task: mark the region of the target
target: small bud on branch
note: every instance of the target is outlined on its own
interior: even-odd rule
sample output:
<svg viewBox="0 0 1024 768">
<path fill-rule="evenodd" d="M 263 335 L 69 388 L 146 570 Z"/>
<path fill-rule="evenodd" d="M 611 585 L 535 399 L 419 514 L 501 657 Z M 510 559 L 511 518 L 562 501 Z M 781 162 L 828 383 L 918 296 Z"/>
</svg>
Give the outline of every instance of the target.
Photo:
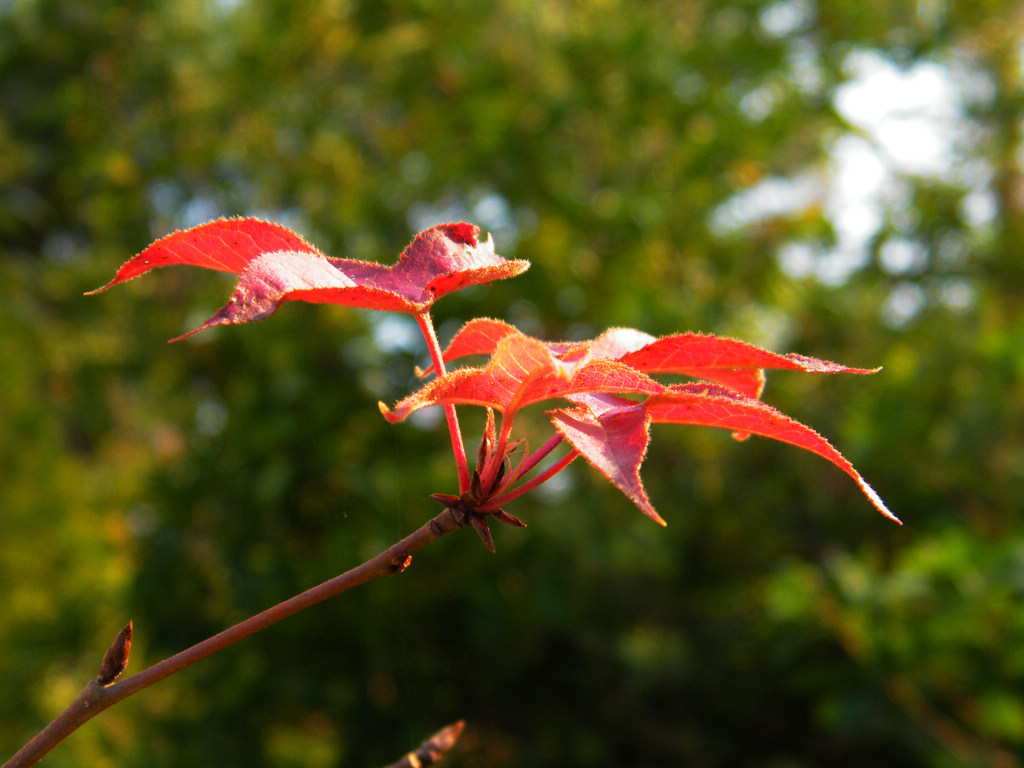
<svg viewBox="0 0 1024 768">
<path fill-rule="evenodd" d="M 437 732 L 417 749 L 409 753 L 399 761 L 387 768 L 425 768 L 436 764 L 453 747 L 464 728 L 464 721 L 458 721 Z"/>
<path fill-rule="evenodd" d="M 133 624 L 131 620 L 120 631 L 110 647 L 106 652 L 100 665 L 96 679 L 96 683 L 103 686 L 111 684 L 123 673 L 128 664 L 133 632 Z"/>
</svg>

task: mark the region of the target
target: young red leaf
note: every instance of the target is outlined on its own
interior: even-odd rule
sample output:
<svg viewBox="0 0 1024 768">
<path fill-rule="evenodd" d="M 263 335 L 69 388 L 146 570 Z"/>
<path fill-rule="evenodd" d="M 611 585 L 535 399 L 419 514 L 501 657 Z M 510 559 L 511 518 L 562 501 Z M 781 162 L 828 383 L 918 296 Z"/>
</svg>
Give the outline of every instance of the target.
<svg viewBox="0 0 1024 768">
<path fill-rule="evenodd" d="M 298 234 L 283 226 L 253 218 L 221 218 L 184 231 L 176 231 L 158 240 L 123 265 L 108 284 L 90 293 L 97 293 L 159 267 L 183 264 L 240 274 L 254 258 L 266 253 L 294 251 L 319 255 L 319 250 L 309 244 Z"/>
<path fill-rule="evenodd" d="M 456 334 L 442 353 L 442 358 L 446 364 L 466 356 L 481 355 L 492 355 L 502 339 L 512 335 L 523 335 L 517 328 L 503 321 L 487 318 L 474 318 L 466 323 Z M 574 347 L 580 346 L 580 343 L 564 342 L 540 342 L 554 355 L 560 355 Z M 424 370 L 418 370 L 417 374 L 422 377 L 434 372 L 434 368 L 431 366 Z"/>
<path fill-rule="evenodd" d="M 438 225 L 419 233 L 401 255 L 398 262 L 392 266 L 346 259 L 329 259 L 333 264 L 347 274 L 359 285 L 389 293 L 395 300 L 394 310 L 417 314 L 427 310 L 438 298 L 466 287 L 515 276 L 529 268 L 529 261 L 506 260 L 496 254 L 490 236 L 483 242 L 478 241 L 479 227 L 465 223 Z"/>
<path fill-rule="evenodd" d="M 493 408 L 509 418 L 519 409 L 527 405 L 580 392 L 609 392 L 650 394 L 662 391 L 666 388 L 635 369 L 614 361 L 565 362 L 552 352 L 549 345 L 515 331 L 500 340 L 490 360 L 484 368 L 464 368 L 453 371 L 430 382 L 398 403 L 393 411 L 381 402 L 381 411 L 389 421 L 399 422 L 416 410 L 432 405 L 467 404 Z"/>
<path fill-rule="evenodd" d="M 667 524 L 650 503 L 638 471 L 645 457 L 649 441 L 649 419 L 641 404 L 619 398 L 606 397 L 607 407 L 600 410 L 600 417 L 594 407 L 600 401 L 598 396 L 587 396 L 592 407 L 558 410 L 549 413 L 556 428 L 581 455 L 615 485 L 647 515 L 662 526 Z"/>
<path fill-rule="evenodd" d="M 725 386 L 749 397 L 759 397 L 764 385 L 764 368 L 773 368 L 825 373 L 875 373 L 878 369 L 870 370 L 851 368 L 815 358 L 794 354 L 780 355 L 738 340 L 697 333 L 687 333 L 658 338 L 630 328 L 611 328 L 592 341 L 570 346 L 561 355 L 561 359 L 613 359 L 649 374 L 682 374 Z"/>
<path fill-rule="evenodd" d="M 764 368 L 772 368 L 824 373 L 875 373 L 878 369 L 857 369 L 797 354 L 780 355 L 737 340 L 696 333 L 687 333 L 659 338 L 630 328 L 611 328 L 589 342 L 544 342 L 550 351 L 564 361 L 577 363 L 598 359 L 616 360 L 649 374 L 682 374 L 724 386 L 751 397 L 760 397 L 765 381 Z M 458 332 L 444 352 L 443 359 L 447 362 L 469 355 L 493 353 L 500 340 L 517 331 L 513 326 L 498 320 L 477 319 L 469 322 Z"/>
<path fill-rule="evenodd" d="M 650 335 L 630 329 L 612 329 L 594 340 L 578 342 L 541 342 L 554 355 L 564 361 L 578 364 L 593 359 L 617 359 L 627 352 L 638 348 L 657 339 Z M 518 329 L 504 321 L 487 318 L 476 318 L 467 322 L 457 333 L 443 352 L 443 361 L 448 362 L 470 355 L 493 354 L 501 340 L 513 334 L 523 335 Z M 432 370 L 428 369 L 424 375 Z"/>
<path fill-rule="evenodd" d="M 839 373 L 874 374 L 878 369 L 857 369 L 797 354 L 780 355 L 738 340 L 694 333 L 684 333 L 661 338 L 630 351 L 618 358 L 622 362 L 651 374 L 662 373 L 678 373 L 724 386 L 741 394 L 757 399 L 761 396 L 765 383 L 764 369 L 771 368 L 823 373 Z M 738 440 L 745 440 L 751 433 L 736 429 L 732 436 Z"/>
<path fill-rule="evenodd" d="M 487 318 L 474 318 L 465 324 L 456 334 L 442 353 L 442 358 L 445 363 L 449 363 L 456 359 L 474 355 L 491 355 L 501 340 L 507 336 L 520 333 L 515 327 L 503 321 Z M 421 377 L 434 373 L 434 366 L 424 369 L 417 369 L 416 374 Z"/>
<path fill-rule="evenodd" d="M 402 400 L 391 411 L 383 402 L 378 405 L 384 416 L 393 423 L 401 421 L 417 410 L 433 405 L 466 404 L 492 408 L 506 415 L 516 410 L 527 387 L 541 378 L 561 375 L 564 381 L 568 378 L 566 367 L 556 368 L 555 360 L 543 343 L 517 332 L 502 340 L 486 367 L 458 369 L 436 379 Z"/>
<path fill-rule="evenodd" d="M 770 368 L 822 373 L 840 373 L 871 374 L 880 370 L 852 368 L 807 356 L 794 354 L 780 355 L 738 340 L 694 333 L 686 333 L 661 338 L 619 357 L 620 361 L 649 373 L 679 373 L 721 384 L 750 397 L 759 397 L 764 385 L 764 369 Z"/>
<path fill-rule="evenodd" d="M 428 310 L 436 299 L 467 286 L 515 276 L 529 267 L 528 261 L 507 261 L 494 253 L 492 240 L 478 241 L 479 228 L 465 223 L 438 225 L 418 234 L 392 267 L 355 260 L 326 257 L 286 228 L 253 219 L 220 220 L 163 238 L 124 265 L 108 287 L 158 266 L 189 264 L 239 273 L 239 282 L 228 303 L 193 333 L 216 325 L 249 322 L 269 317 L 282 302 L 297 300 L 417 314 Z"/>
<path fill-rule="evenodd" d="M 743 397 L 725 388 L 710 388 L 690 384 L 671 387 L 672 391 L 649 398 L 643 406 L 653 422 L 664 423 L 693 424 L 717 427 L 743 433 L 752 433 L 793 445 L 816 454 L 837 466 L 850 476 L 876 508 L 885 516 L 902 525 L 901 521 L 889 510 L 875 491 L 860 475 L 849 461 L 824 438 L 812 429 L 794 420 L 760 401 Z"/>
<path fill-rule="evenodd" d="M 576 395 L 570 397 L 580 408 L 551 412 L 554 425 L 578 451 L 650 516 L 652 511 L 639 479 L 639 468 L 649 438 L 648 429 L 650 423 L 669 423 L 716 427 L 742 433 L 752 433 L 802 448 L 825 458 L 851 476 L 874 506 L 885 516 L 900 523 L 877 494 L 842 454 L 816 432 L 756 399 L 744 396 L 727 388 L 700 384 L 684 384 L 670 387 L 639 404 L 608 396 Z"/>
</svg>

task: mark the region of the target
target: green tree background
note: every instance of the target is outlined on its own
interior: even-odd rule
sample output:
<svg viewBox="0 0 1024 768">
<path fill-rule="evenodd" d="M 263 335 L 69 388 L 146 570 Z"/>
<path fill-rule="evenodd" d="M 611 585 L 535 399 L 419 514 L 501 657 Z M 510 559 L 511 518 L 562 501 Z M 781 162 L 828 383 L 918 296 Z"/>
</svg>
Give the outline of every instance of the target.
<svg viewBox="0 0 1024 768">
<path fill-rule="evenodd" d="M 497 531 L 497 556 L 461 532 L 422 550 L 406 575 L 370 585 L 302 614 L 136 696 L 92 721 L 45 759 L 48 766 L 375 766 L 390 761 L 445 723 L 465 717 L 470 725 L 451 766 L 1021 765 L 1024 748 L 1024 324 L 1023 17 L 1018 2 L 791 0 L 345 2 L 341 0 L 0 0 L 0 752 L 10 755 L 79 692 L 121 624 L 135 620 L 134 671 L 372 555 L 437 511 L 425 496 L 456 484 L 443 427 L 428 420 L 389 427 L 375 408 L 408 392 L 424 353 L 404 319 L 293 303 L 259 326 L 223 328 L 168 347 L 225 300 L 231 282 L 193 269 L 164 270 L 99 297 L 82 297 L 157 236 L 222 215 L 259 215 L 290 225 L 330 254 L 391 262 L 415 231 L 441 220 L 468 219 L 494 233 L 501 253 L 534 262 L 524 277 L 443 300 L 436 309 L 443 338 L 473 315 L 504 317 L 545 338 L 583 338 L 615 324 L 659 334 L 699 329 L 864 367 L 885 366 L 875 378 L 770 375 L 766 400 L 829 436 L 907 524 L 884 522 L 844 474 L 814 456 L 756 439 L 737 444 L 722 432 L 656 427 L 644 479 L 669 528 L 657 528 L 589 467 L 573 465 L 560 483 L 509 508 L 531 527 Z M 871 72 L 913 84 L 885 121 L 865 124 L 850 100 L 878 109 L 889 97 Z M 919 149 L 938 136 L 931 166 L 886 142 L 901 129 Z M 931 81 L 948 90 L 934 114 L 913 99 Z"/>
</svg>

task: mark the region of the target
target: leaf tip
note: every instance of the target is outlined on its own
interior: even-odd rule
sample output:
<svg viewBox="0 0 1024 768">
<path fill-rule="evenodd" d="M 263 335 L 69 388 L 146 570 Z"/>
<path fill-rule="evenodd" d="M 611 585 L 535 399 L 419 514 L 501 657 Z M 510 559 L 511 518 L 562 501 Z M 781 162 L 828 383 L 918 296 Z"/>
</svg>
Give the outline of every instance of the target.
<svg viewBox="0 0 1024 768">
<path fill-rule="evenodd" d="M 667 522 L 651 507 L 643 510 L 647 516 L 651 518 L 654 522 L 663 527 L 667 527 Z"/>
<path fill-rule="evenodd" d="M 397 412 L 392 410 L 382 401 L 378 401 L 378 408 L 386 420 L 390 423 L 394 424 L 403 421 L 404 416 Z"/>
<path fill-rule="evenodd" d="M 881 514 L 901 526 L 903 525 L 902 521 L 890 511 L 885 503 L 873 488 L 864 480 L 857 475 L 857 481 L 863 492 Z"/>
<path fill-rule="evenodd" d="M 875 504 L 875 505 L 884 516 L 902 527 L 903 523 L 902 520 L 892 513 L 883 502 L 882 503 L 880 497 Z"/>
<path fill-rule="evenodd" d="M 527 524 L 518 518 L 506 512 L 502 509 L 497 509 L 492 512 L 493 517 L 500 522 L 516 527 L 526 528 Z"/>
<path fill-rule="evenodd" d="M 179 336 L 169 339 L 168 338 L 168 343 L 175 343 L 181 341 L 194 335 L 200 331 L 205 329 L 204 327 L 199 327 Z"/>
</svg>

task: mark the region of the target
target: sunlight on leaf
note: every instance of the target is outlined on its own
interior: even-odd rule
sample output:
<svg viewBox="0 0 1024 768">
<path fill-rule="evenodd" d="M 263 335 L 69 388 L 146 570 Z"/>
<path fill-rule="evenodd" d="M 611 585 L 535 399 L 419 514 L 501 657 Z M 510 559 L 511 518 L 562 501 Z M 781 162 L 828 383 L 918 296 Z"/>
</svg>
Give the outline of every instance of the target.
<svg viewBox="0 0 1024 768">
<path fill-rule="evenodd" d="M 326 257 L 290 229 L 249 217 L 245 219 L 221 219 L 166 236 L 124 264 L 113 279 L 101 291 L 158 267 L 180 264 L 199 266 L 239 274 L 239 282 L 228 303 L 197 329 L 180 338 L 217 325 L 251 322 L 271 316 L 283 302 L 296 300 L 416 314 L 427 311 L 438 298 L 468 286 L 482 284 L 519 274 L 530 266 L 527 261 L 507 261 L 494 252 L 491 238 L 480 243 L 478 227 L 464 223 L 438 225 L 418 234 L 392 267 L 364 261 Z"/>
<path fill-rule="evenodd" d="M 766 368 L 822 373 L 874 374 L 878 369 L 859 369 L 797 354 L 780 355 L 740 341 L 692 332 L 657 338 L 633 329 L 612 328 L 589 342 L 544 342 L 527 336 L 501 320 L 475 319 L 463 326 L 443 353 L 446 362 L 473 355 L 492 355 L 483 368 L 461 368 L 435 379 L 390 409 L 380 403 L 381 412 L 393 423 L 426 406 L 466 404 L 492 408 L 510 419 L 524 405 L 562 397 L 576 407 L 548 412 L 555 427 L 572 446 L 653 520 L 665 524 L 647 497 L 638 472 L 648 449 L 650 422 L 697 425 L 730 430 L 739 440 L 753 434 L 791 444 L 821 456 L 850 475 L 881 514 L 899 522 L 846 458 L 817 433 L 760 401 Z M 649 374 L 682 374 L 708 382 L 668 385 L 652 379 Z M 638 402 L 617 396 L 625 394 L 647 398 Z"/>
</svg>

